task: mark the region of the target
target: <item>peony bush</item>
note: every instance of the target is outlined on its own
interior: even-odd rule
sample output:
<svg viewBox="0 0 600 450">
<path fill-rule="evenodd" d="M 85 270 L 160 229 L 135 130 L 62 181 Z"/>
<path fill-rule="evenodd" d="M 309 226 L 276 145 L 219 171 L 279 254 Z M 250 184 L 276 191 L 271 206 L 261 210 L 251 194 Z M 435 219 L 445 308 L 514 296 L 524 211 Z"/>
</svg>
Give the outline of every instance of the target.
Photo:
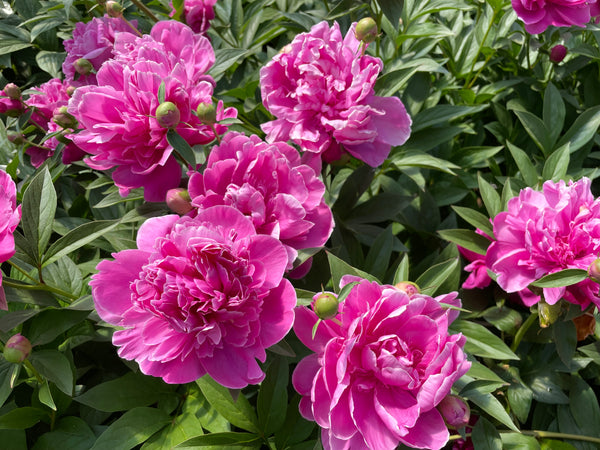
<svg viewBox="0 0 600 450">
<path fill-rule="evenodd" d="M 424 1 L 350 0 L 304 1 L 195 0 L 106 2 L 48 0 L 3 2 L 0 10 L 0 230 L 0 440 L 10 449 L 152 450 L 181 448 L 332 449 L 524 449 L 591 450 L 600 446 L 599 357 L 600 253 L 598 43 L 598 7 L 594 1 Z"/>
</svg>

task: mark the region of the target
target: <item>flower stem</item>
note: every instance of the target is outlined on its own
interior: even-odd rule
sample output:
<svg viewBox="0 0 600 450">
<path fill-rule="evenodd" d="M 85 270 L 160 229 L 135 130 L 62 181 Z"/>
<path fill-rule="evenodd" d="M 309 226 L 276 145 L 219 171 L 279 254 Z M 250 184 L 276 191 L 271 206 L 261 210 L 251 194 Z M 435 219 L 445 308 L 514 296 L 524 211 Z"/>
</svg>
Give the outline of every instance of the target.
<svg viewBox="0 0 600 450">
<path fill-rule="evenodd" d="M 534 437 L 537 439 L 551 438 L 564 440 L 567 439 L 587 442 L 596 443 L 600 443 L 600 438 L 591 436 L 570 434 L 566 433 L 554 432 L 538 430 L 521 430 L 520 434 Z M 450 436 L 449 441 L 453 441 L 458 440 L 463 438 L 463 436 L 458 434 Z M 466 433 L 465 437 L 470 437 L 472 433 Z"/>
<path fill-rule="evenodd" d="M 518 330 L 516 334 L 513 342 L 511 346 L 511 351 L 515 352 L 519 345 L 522 339 L 527 331 L 531 326 L 538 318 L 538 314 L 536 309 L 535 313 L 532 312 L 525 322 L 521 326 Z"/>
<path fill-rule="evenodd" d="M 465 82 L 465 88 L 470 88 L 472 85 L 471 79 L 473 74 L 473 71 L 477 62 L 479 55 L 483 48 L 489 34 L 492 28 L 495 24 L 495 19 L 498 13 L 494 10 L 492 17 L 485 33 L 477 50 L 477 52 L 474 58 L 470 68 L 469 73 Z M 488 60 L 486 58 L 486 62 L 484 62 L 484 67 Z"/>
<path fill-rule="evenodd" d="M 131 0 L 134 5 L 139 9 L 145 13 L 149 18 L 155 22 L 158 22 L 159 20 L 141 1 L 137 0 Z"/>
<path fill-rule="evenodd" d="M 41 290 L 51 292 L 61 296 L 66 297 L 72 300 L 76 300 L 79 297 L 70 293 L 54 287 L 44 284 L 31 285 L 11 282 L 10 280 L 2 279 L 2 285 L 9 286 L 17 289 L 34 290 Z"/>
</svg>

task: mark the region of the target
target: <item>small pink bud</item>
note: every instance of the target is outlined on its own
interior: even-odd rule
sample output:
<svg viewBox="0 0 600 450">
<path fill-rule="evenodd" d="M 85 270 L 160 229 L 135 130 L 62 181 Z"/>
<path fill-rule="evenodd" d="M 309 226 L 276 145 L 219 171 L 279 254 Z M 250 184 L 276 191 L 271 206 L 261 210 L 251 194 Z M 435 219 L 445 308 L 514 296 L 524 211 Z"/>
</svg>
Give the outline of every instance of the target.
<svg viewBox="0 0 600 450">
<path fill-rule="evenodd" d="M 196 113 L 201 122 L 207 125 L 211 125 L 217 122 L 216 114 L 216 110 L 215 106 L 211 103 L 206 103 L 204 102 L 199 104 L 197 108 Z"/>
<path fill-rule="evenodd" d="M 19 100 L 21 97 L 21 91 L 18 86 L 13 83 L 8 83 L 4 88 L 3 90 L 6 96 L 11 99 L 14 100 Z"/>
<path fill-rule="evenodd" d="M 4 349 L 3 355 L 6 361 L 13 363 L 20 363 L 24 361 L 28 357 L 32 350 L 32 346 L 29 340 L 20 334 L 14 334 L 6 343 Z"/>
<path fill-rule="evenodd" d="M 415 283 L 406 281 L 396 283 L 395 287 L 400 290 L 404 292 L 410 297 L 421 292 L 420 291 L 419 287 Z"/>
<path fill-rule="evenodd" d="M 93 66 L 89 60 L 82 58 L 78 58 L 73 64 L 75 71 L 81 75 L 86 75 L 92 72 L 93 70 Z"/>
<path fill-rule="evenodd" d="M 600 258 L 598 259 L 597 259 L 591 263 L 588 269 L 588 274 L 591 279 L 597 283 L 600 283 Z"/>
<path fill-rule="evenodd" d="M 76 87 L 70 85 L 66 88 L 66 92 L 69 97 L 71 97 L 75 91 Z"/>
<path fill-rule="evenodd" d="M 174 103 L 167 101 L 165 101 L 158 106 L 156 110 L 156 117 L 159 125 L 165 128 L 174 128 L 179 124 L 180 120 L 180 111 Z"/>
<path fill-rule="evenodd" d="M 331 293 L 324 292 L 318 294 L 314 297 L 313 310 L 317 316 L 321 319 L 325 320 L 330 319 L 336 316 L 338 312 L 338 307 L 339 303 L 337 297 Z"/>
<path fill-rule="evenodd" d="M 376 40 L 378 34 L 378 30 L 376 22 L 371 17 L 367 17 L 360 20 L 357 24 L 355 28 L 355 35 L 356 39 L 365 43 L 368 44 Z"/>
<path fill-rule="evenodd" d="M 52 119 L 56 124 L 64 128 L 75 128 L 77 124 L 76 119 L 72 115 L 68 113 L 66 105 L 58 108 L 57 107 L 54 111 Z"/>
<path fill-rule="evenodd" d="M 557 43 L 550 51 L 550 61 L 554 63 L 560 63 L 565 57 L 567 53 L 567 49 L 564 45 L 558 44 Z"/>
<path fill-rule="evenodd" d="M 107 13 L 109 17 L 118 18 L 123 16 L 123 7 L 118 2 L 114 1 L 107 1 L 106 4 L 106 13 Z"/>
<path fill-rule="evenodd" d="M 168 207 L 174 212 L 178 214 L 183 215 L 187 213 L 193 209 L 193 206 L 191 204 L 191 199 L 187 190 L 182 188 L 175 188 L 167 191 L 166 198 L 166 202 Z"/>
<path fill-rule="evenodd" d="M 449 428 L 458 429 L 464 427 L 469 423 L 470 415 L 470 409 L 467 403 L 460 397 L 453 395 L 446 395 L 438 405 L 437 408 L 441 414 Z"/>
</svg>

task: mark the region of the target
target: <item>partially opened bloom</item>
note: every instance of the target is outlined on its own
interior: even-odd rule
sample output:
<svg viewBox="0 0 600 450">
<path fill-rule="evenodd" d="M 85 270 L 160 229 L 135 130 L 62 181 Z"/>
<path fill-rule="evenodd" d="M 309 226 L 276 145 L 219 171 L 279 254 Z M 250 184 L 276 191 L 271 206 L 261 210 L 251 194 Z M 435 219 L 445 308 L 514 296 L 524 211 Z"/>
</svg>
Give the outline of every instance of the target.
<svg viewBox="0 0 600 450">
<path fill-rule="evenodd" d="M 215 137 L 212 128 L 203 124 L 193 113 L 200 103 L 211 101 L 215 81 L 205 74 L 214 61 L 214 53 L 207 38 L 194 33 L 184 24 L 172 21 L 159 21 L 148 35 L 137 37 L 129 33 L 118 33 L 114 45 L 115 57 L 103 64 L 97 74 L 98 86 L 83 86 L 76 90 L 69 104 L 69 113 L 76 117 L 82 130 L 73 137 L 73 141 L 90 155 L 85 161 L 90 167 L 100 170 L 114 169 L 112 176 L 122 195 L 126 196 L 132 188 L 144 187 L 144 198 L 149 201 L 164 201 L 167 190 L 178 187 L 183 172 L 166 137 L 169 128 L 175 129 L 190 145 L 210 143 Z M 173 104 L 178 111 L 179 122 L 166 127 L 157 117 L 157 110 L 165 101 Z M 220 101 L 217 106 L 217 120 L 234 117 L 238 114 L 234 108 L 224 109 Z M 226 126 L 214 125 L 218 133 L 225 133 Z M 164 92 L 164 102 L 160 93 Z"/>
<path fill-rule="evenodd" d="M 281 340 L 292 326 L 296 296 L 291 283 L 282 278 L 287 262 L 287 254 L 283 245 L 276 238 L 257 234 L 250 220 L 234 208 L 226 206 L 217 206 L 201 211 L 195 218 L 172 215 L 148 219 L 140 228 L 137 238 L 137 249 L 125 250 L 113 255 L 115 259 L 100 262 L 90 284 L 98 313 L 103 320 L 122 328 L 114 333 L 113 340 L 123 358 L 137 361 L 143 373 L 163 378 L 167 383 L 185 383 L 193 381 L 207 373 L 222 385 L 231 388 L 241 388 L 261 381 L 265 376 L 256 360 L 265 361 L 265 349 Z"/>
<path fill-rule="evenodd" d="M 15 251 L 15 244 L 13 234 L 19 223 L 21 218 L 21 205 L 17 206 L 16 201 L 16 186 L 11 177 L 4 171 L 0 169 L 0 213 L 1 217 L 0 224 L 0 262 L 6 261 L 14 255 Z M 2 274 L 0 271 L 0 309 L 7 310 L 7 304 L 4 292 L 1 286 Z"/>
<path fill-rule="evenodd" d="M 470 365 L 463 350 L 465 336 L 448 334 L 448 325 L 457 316 L 457 312 L 444 308 L 441 303 L 457 306 L 461 303 L 455 292 L 435 298 L 420 294 L 409 295 L 393 286 L 382 285 L 355 277 L 344 276 L 341 285 L 357 281 L 344 301 L 340 303 L 338 315 L 334 319 L 322 321 L 318 326 L 313 340 L 312 329 L 318 319 L 315 313 L 306 307 L 297 307 L 294 330 L 301 341 L 315 353 L 301 360 L 294 372 L 292 379 L 295 389 L 301 394 L 300 411 L 306 419 L 315 421 L 322 429 L 322 441 L 325 449 L 395 449 L 400 443 L 419 448 L 440 449 L 448 442 L 449 434 L 443 418 L 436 407 L 450 392 L 453 383 L 469 369 Z"/>
<path fill-rule="evenodd" d="M 197 33 L 205 33 L 210 26 L 210 21 L 215 18 L 214 6 L 218 0 L 183 0 L 183 13 L 182 17 L 187 25 L 189 25 L 192 30 Z M 174 9 L 170 14 L 171 18 L 175 13 Z"/>
<path fill-rule="evenodd" d="M 193 206 L 200 209 L 216 205 L 229 205 L 236 208 L 251 219 L 258 233 L 272 236 L 280 240 L 287 247 L 289 259 L 288 269 L 291 269 L 299 249 L 324 246 L 333 229 L 332 212 L 323 199 L 325 186 L 311 167 L 301 163 L 299 153 L 286 143 L 278 142 L 267 144 L 255 135 L 248 137 L 242 134 L 233 132 L 225 135 L 220 144 L 212 149 L 204 170 L 191 175 L 188 187 Z"/>
<path fill-rule="evenodd" d="M 531 34 L 539 34 L 546 30 L 547 26 L 568 27 L 574 25 L 583 27 L 589 22 L 591 18 L 597 14 L 596 0 L 512 0 L 512 6 L 516 14 L 525 24 L 526 31 Z"/>
<path fill-rule="evenodd" d="M 321 155 L 324 160 L 328 162 L 339 159 L 345 151 L 374 167 L 383 163 L 392 147 L 403 144 L 410 135 L 411 120 L 399 98 L 374 96 L 374 84 L 383 65 L 380 59 L 363 54 L 361 43 L 355 36 L 353 24 L 344 39 L 336 22 L 331 28 L 326 21 L 313 26 L 310 32 L 300 34 L 265 66 L 260 71 L 261 94 L 264 105 L 277 119 L 262 125 L 269 142 L 293 140 L 305 152 Z"/>
<path fill-rule="evenodd" d="M 488 249 L 486 256 L 486 266 L 497 275 L 497 283 L 507 292 L 517 292 L 525 290 L 529 284 L 545 275 L 571 268 L 587 269 L 600 252 L 600 201 L 595 199 L 591 191 L 591 182 L 587 177 L 575 182 L 571 181 L 567 184 L 562 180 L 557 183 L 550 181 L 545 182 L 541 192 L 526 188 L 508 202 L 508 210 L 497 215 L 493 222 L 494 240 Z M 592 302 L 599 306 L 598 287 L 590 278 L 576 284 L 564 287 L 543 288 L 544 301 L 552 305 L 562 298 L 571 303 L 578 304 L 584 309 Z M 521 295 L 526 304 L 530 305 L 540 300 L 539 295 L 531 294 L 526 298 Z"/>
</svg>

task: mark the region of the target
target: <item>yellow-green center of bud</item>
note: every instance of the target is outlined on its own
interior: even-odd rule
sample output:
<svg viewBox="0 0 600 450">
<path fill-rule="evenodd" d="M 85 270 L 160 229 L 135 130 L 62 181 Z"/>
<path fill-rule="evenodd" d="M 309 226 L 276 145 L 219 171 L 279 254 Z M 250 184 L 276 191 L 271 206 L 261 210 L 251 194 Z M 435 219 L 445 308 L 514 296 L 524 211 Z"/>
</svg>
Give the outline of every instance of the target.
<svg viewBox="0 0 600 450">
<path fill-rule="evenodd" d="M 320 293 L 315 299 L 313 309 L 317 316 L 321 319 L 325 320 L 330 319 L 336 316 L 338 312 L 338 307 L 339 303 L 337 298 L 334 294 L 328 293 Z"/>
</svg>

